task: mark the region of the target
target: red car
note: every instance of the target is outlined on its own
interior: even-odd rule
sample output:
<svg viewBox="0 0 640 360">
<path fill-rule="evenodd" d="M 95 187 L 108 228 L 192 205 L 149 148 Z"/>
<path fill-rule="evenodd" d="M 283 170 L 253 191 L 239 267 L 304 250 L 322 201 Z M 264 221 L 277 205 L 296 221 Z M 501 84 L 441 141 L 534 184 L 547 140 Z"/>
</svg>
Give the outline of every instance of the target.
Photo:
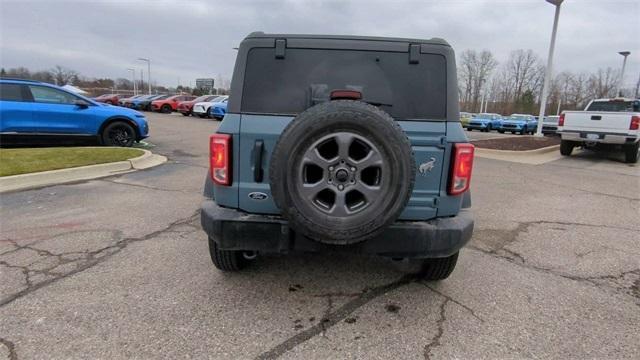
<svg viewBox="0 0 640 360">
<path fill-rule="evenodd" d="M 220 95 L 204 95 L 189 101 L 185 101 L 178 103 L 177 110 L 177 111 L 181 113 L 182 115 L 187 116 L 191 115 L 194 104 L 200 102 L 207 102 L 219 96 Z"/>
<path fill-rule="evenodd" d="M 104 103 L 112 105 L 118 105 L 120 99 L 118 94 L 104 94 L 94 98 L 95 101 Z"/>
<path fill-rule="evenodd" d="M 157 100 L 151 102 L 151 107 L 152 111 L 158 111 L 164 113 L 169 113 L 177 110 L 178 103 L 195 99 L 195 96 L 187 95 L 175 95 L 165 99 Z"/>
</svg>

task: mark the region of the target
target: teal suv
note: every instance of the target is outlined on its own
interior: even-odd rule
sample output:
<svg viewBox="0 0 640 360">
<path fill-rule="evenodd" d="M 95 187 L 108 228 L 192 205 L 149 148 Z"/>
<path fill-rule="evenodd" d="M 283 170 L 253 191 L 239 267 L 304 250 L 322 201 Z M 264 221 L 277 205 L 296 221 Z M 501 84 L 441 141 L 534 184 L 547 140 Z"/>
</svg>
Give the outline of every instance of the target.
<svg viewBox="0 0 640 360">
<path fill-rule="evenodd" d="M 202 203 L 201 223 L 209 238 L 210 255 L 215 266 L 224 271 L 239 271 L 259 254 L 290 253 L 297 251 L 338 251 L 373 254 L 396 259 L 408 258 L 421 263 L 425 279 L 443 280 L 454 270 L 460 249 L 471 239 L 473 227 L 469 186 L 472 172 L 474 148 L 468 141 L 460 123 L 454 53 L 448 43 L 440 39 L 427 40 L 344 36 L 279 35 L 252 33 L 240 43 L 227 111 L 216 133 L 210 137 L 210 172 L 205 185 L 206 200 Z"/>
</svg>

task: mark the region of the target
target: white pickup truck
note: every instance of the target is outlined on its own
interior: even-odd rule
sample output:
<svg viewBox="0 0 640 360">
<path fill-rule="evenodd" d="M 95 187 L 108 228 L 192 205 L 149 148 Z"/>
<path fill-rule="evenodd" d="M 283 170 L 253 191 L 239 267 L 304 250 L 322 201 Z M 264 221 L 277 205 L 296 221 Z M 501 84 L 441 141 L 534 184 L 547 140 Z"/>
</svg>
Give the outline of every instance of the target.
<svg viewBox="0 0 640 360">
<path fill-rule="evenodd" d="M 567 156 L 571 155 L 573 148 L 578 146 L 596 149 L 615 149 L 621 147 L 625 154 L 626 163 L 636 163 L 638 160 L 640 140 L 640 99 L 615 98 L 613 99 L 600 99 L 592 100 L 583 111 L 564 111 L 560 116 L 558 126 L 558 132 L 561 136 L 560 154 Z"/>
</svg>

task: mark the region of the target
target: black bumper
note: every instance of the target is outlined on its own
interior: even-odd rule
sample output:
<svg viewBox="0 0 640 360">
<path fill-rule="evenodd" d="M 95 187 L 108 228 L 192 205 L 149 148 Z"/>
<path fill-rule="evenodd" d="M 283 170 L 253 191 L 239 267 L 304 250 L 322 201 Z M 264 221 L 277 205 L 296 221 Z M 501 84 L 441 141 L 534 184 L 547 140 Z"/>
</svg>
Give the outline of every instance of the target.
<svg viewBox="0 0 640 360">
<path fill-rule="evenodd" d="M 463 209 L 457 216 L 417 222 L 411 221 L 398 221 L 391 225 L 379 236 L 356 244 L 348 245 L 328 245 L 309 239 L 290 228 L 285 219 L 275 216 L 248 214 L 237 210 L 219 207 L 213 200 L 207 200 L 202 203 L 201 224 L 206 233 L 224 250 L 234 250 L 257 251 L 265 253 L 287 253 L 293 251 L 342 251 L 373 254 L 392 257 L 427 258 L 445 257 L 455 253 L 471 240 L 474 223 L 470 209 Z"/>
</svg>

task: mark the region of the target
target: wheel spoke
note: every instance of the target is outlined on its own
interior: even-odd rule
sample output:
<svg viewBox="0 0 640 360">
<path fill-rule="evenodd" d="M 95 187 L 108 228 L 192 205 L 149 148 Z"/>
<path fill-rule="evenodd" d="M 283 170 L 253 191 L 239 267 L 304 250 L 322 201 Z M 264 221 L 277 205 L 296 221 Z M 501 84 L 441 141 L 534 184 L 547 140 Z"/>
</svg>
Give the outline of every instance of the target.
<svg viewBox="0 0 640 360">
<path fill-rule="evenodd" d="M 369 167 L 374 166 L 378 166 L 382 165 L 383 161 L 381 156 L 378 152 L 374 150 L 370 150 L 369 154 L 364 158 L 356 163 L 360 170 L 361 171 Z"/>
<path fill-rule="evenodd" d="M 318 166 L 324 169 L 329 165 L 329 160 L 326 159 L 321 156 L 318 151 L 316 147 L 309 149 L 304 155 L 303 159 L 303 163 L 308 164 L 313 164 Z"/>
<path fill-rule="evenodd" d="M 326 188 L 326 183 L 325 185 L 324 179 L 313 184 L 303 184 L 300 190 L 301 193 L 307 200 L 312 201 L 315 199 L 318 193 Z"/>
<path fill-rule="evenodd" d="M 381 190 L 381 186 L 368 186 L 360 181 L 355 184 L 354 189 L 355 190 L 361 193 L 369 203 L 373 202 L 378 196 Z"/>
<path fill-rule="evenodd" d="M 353 141 L 354 137 L 351 133 L 337 133 L 335 137 L 338 147 L 338 154 L 340 159 L 344 160 L 349 159 L 349 148 Z"/>
<path fill-rule="evenodd" d="M 345 199 L 346 194 L 344 191 L 340 191 L 336 193 L 335 202 L 333 206 L 330 211 L 331 216 L 344 216 L 349 215 L 349 212 L 347 208 L 346 201 L 346 197 Z"/>
</svg>

